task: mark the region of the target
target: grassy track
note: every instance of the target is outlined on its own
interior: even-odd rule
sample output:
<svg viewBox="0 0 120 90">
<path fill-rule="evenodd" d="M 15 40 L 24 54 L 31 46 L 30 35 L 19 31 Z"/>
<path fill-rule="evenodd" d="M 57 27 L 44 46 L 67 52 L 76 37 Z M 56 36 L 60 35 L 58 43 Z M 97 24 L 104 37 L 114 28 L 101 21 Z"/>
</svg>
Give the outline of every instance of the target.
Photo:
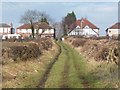
<svg viewBox="0 0 120 90">
<path fill-rule="evenodd" d="M 11 74 L 16 74 L 16 72 L 20 72 L 16 75 L 16 78 L 9 81 L 4 81 L 3 83 L 3 87 L 9 88 L 8 87 L 20 88 L 24 87 L 31 88 L 55 88 L 114 88 L 118 87 L 118 81 L 117 66 L 112 63 L 110 64 L 104 62 L 100 63 L 96 62 L 88 63 L 77 51 L 67 44 L 66 44 L 63 42 L 58 42 L 57 41 L 58 47 L 56 44 L 54 44 L 54 48 L 49 51 L 46 51 L 38 60 L 25 62 L 13 63 L 4 65 L 3 70 L 4 76 L 9 79 L 11 77 L 8 75 L 8 71 Z M 59 49 L 58 46 L 60 47 L 60 51 Z M 8 69 L 10 68 L 11 70 Z"/>
<path fill-rule="evenodd" d="M 61 53 L 56 61 L 53 66 L 49 73 L 48 78 L 45 83 L 45 88 L 111 88 L 116 86 L 114 85 L 117 85 L 118 80 L 116 80 L 117 78 L 117 67 L 111 64 L 108 64 L 104 62 L 99 64 L 97 63 L 99 62 L 94 62 L 97 64 L 93 66 L 92 66 L 93 64 L 88 63 L 88 61 L 83 58 L 77 51 L 67 44 L 66 44 L 62 42 L 58 42 L 61 48 Z M 114 74 L 112 73 L 111 72 L 112 69 L 114 72 Z M 114 78 L 109 78 L 112 77 L 113 77 L 114 75 Z M 109 81 L 113 81 L 114 82 L 109 82 Z"/>
<path fill-rule="evenodd" d="M 69 46 L 61 42 L 59 42 L 60 47 L 61 45 L 62 51 L 57 61 L 54 65 L 51 71 L 47 81 L 46 80 L 45 87 L 49 87 L 53 88 L 51 87 L 62 88 L 78 88 L 87 87 L 89 86 L 86 80 L 85 82 L 83 78 L 81 81 L 80 75 L 85 74 L 83 73 L 85 70 L 85 63 L 81 56 L 80 56 L 78 52 L 77 52 Z"/>
<path fill-rule="evenodd" d="M 3 80 L 2 85 L 3 88 L 37 88 L 39 83 L 40 79 L 46 71 L 47 67 L 48 68 L 47 66 L 51 63 L 58 52 L 58 47 L 54 42 L 53 44 L 53 48 L 49 49 L 48 51 L 44 51 L 40 57 L 41 58 L 39 58 L 32 60 L 32 59 L 25 62 L 21 61 L 17 62 L 18 63 L 14 62 L 11 62 L 4 65 L 2 67 Z"/>
</svg>

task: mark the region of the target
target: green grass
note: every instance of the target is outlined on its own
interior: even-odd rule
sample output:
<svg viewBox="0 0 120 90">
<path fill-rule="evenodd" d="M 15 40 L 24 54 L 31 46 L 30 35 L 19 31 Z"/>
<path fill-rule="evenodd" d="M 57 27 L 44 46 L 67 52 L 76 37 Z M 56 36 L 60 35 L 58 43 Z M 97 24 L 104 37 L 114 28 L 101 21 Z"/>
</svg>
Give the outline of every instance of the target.
<svg viewBox="0 0 120 90">
<path fill-rule="evenodd" d="M 112 63 L 108 64 L 105 62 L 101 63 L 95 62 L 94 61 L 91 65 L 88 61 L 74 49 L 70 46 L 62 42 L 59 42 L 59 44 L 62 48 L 62 52 L 58 59 L 56 63 L 54 64 L 47 81 L 46 80 L 45 87 L 48 88 L 53 88 L 51 87 L 60 88 L 61 86 L 62 80 L 65 62 L 67 59 L 69 67 L 69 71 L 67 76 L 68 76 L 65 83 L 70 88 L 102 88 L 112 88 L 116 87 L 116 86 L 118 82 L 117 69 L 117 65 L 116 65 Z M 92 64 L 95 64 L 94 67 Z"/>
<path fill-rule="evenodd" d="M 38 87 L 40 79 L 44 73 L 48 65 L 53 59 L 58 52 L 58 48 L 54 43 L 54 47 L 50 50 L 48 51 L 44 51 L 44 52 L 40 57 L 40 58 L 34 60 L 30 60 L 26 62 L 8 63 L 10 64 L 3 65 L 3 70 L 2 68 L 3 74 L 6 77 L 4 78 L 8 81 L 3 82 L 2 85 L 3 83 L 3 88 L 36 88 L 37 85 Z M 10 77 L 10 73 L 17 76 L 15 77 L 17 78 L 13 79 L 8 80 L 8 76 L 9 77 Z"/>
<path fill-rule="evenodd" d="M 66 44 L 62 43 L 63 46 L 67 49 L 70 63 L 68 64 L 70 64 L 69 77 L 68 76 L 69 80 L 68 78 L 69 82 L 68 80 L 69 84 L 68 82 L 70 88 L 79 88 L 84 86 L 82 85 L 80 80 L 78 76 L 78 72 L 77 72 L 75 67 L 74 62 L 79 61 L 79 64 L 81 64 L 82 59 L 78 53 L 69 46 Z M 84 64 L 83 62 L 82 64 Z M 80 68 L 79 66 L 78 68 Z"/>
<path fill-rule="evenodd" d="M 102 87 L 109 88 L 114 88 L 118 87 L 118 81 L 119 83 L 118 78 L 118 66 L 117 65 L 113 63 L 108 63 L 110 64 L 103 62 L 105 63 L 103 63 L 99 65 L 93 70 L 90 72 L 93 73 L 89 75 L 93 76 L 97 78 L 96 83 L 92 83 L 94 84 L 94 87 L 98 88 Z"/>
<path fill-rule="evenodd" d="M 73 57 L 74 61 L 73 63 L 76 63 L 76 65 L 78 69 L 77 72 L 78 70 L 78 74 L 80 77 L 84 77 L 84 81 L 87 81 L 89 85 L 90 88 L 114 88 L 118 87 L 119 80 L 118 79 L 118 66 L 114 63 L 100 62 L 94 61 L 92 64 L 90 63 L 80 55 L 77 53 L 79 52 L 77 52 L 72 49 L 71 49 L 74 53 L 72 54 L 74 58 Z M 93 64 L 94 66 L 94 67 L 92 66 Z M 79 59 L 81 60 L 78 60 Z"/>
<path fill-rule="evenodd" d="M 54 88 L 52 87 L 56 88 L 60 88 L 59 87 L 61 83 L 61 78 L 63 77 L 61 77 L 64 67 L 65 59 L 67 58 L 64 50 L 62 46 L 61 49 L 62 47 L 62 52 L 59 57 L 57 61 L 54 65 L 51 71 L 48 79 L 45 84 L 45 87 L 50 88 Z"/>
<path fill-rule="evenodd" d="M 70 46 L 62 42 L 57 42 L 61 47 L 62 51 L 58 59 L 53 66 L 48 77 L 47 81 L 45 83 L 45 87 L 48 88 L 60 88 L 63 82 L 64 81 L 65 81 L 64 83 L 70 88 L 88 88 L 86 87 L 93 88 L 112 88 L 117 87 L 118 81 L 118 72 L 117 70 L 118 66 L 112 63 L 110 63 L 102 62 L 98 64 L 98 62 L 89 63 L 87 60 L 74 49 Z M 12 72 L 13 70 L 13 73 L 19 72 L 16 79 L 15 80 L 13 79 L 4 83 L 3 87 L 9 87 L 9 88 L 13 87 L 22 88 L 24 87 L 29 88 L 33 88 L 37 86 L 41 77 L 44 73 L 48 65 L 58 51 L 57 48 L 55 50 L 46 54 L 41 57 L 41 62 L 44 64 L 38 65 L 40 64 L 36 61 L 37 62 L 29 62 L 25 64 L 23 61 L 23 63 L 21 62 L 15 64 L 13 63 L 3 66 L 3 71 L 8 72 Z M 64 71 L 65 65 L 69 65 L 68 70 L 67 77 L 63 78 L 65 76 L 63 75 Z M 37 72 L 33 71 L 36 70 L 37 70 Z M 67 64 L 66 62 L 67 60 Z M 22 71 L 20 72 L 18 71 Z M 66 80 L 63 80 L 64 79 Z"/>
<path fill-rule="evenodd" d="M 68 84 L 68 87 L 71 88 L 76 88 L 83 87 L 83 86 L 80 81 L 78 75 L 78 73 L 75 68 L 74 63 L 73 65 L 74 60 L 80 60 L 81 62 L 81 58 L 77 52 L 72 49 L 72 48 L 65 44 L 61 42 L 59 42 L 59 43 L 62 48 L 62 52 L 59 57 L 57 61 L 54 65 L 51 71 L 48 79 L 45 84 L 45 87 L 50 88 L 54 87 L 57 88 L 61 87 L 61 85 L 63 77 L 64 65 L 66 60 L 68 59 L 69 69 L 69 71 L 67 79 L 69 81 L 66 81 L 66 84 Z"/>
</svg>

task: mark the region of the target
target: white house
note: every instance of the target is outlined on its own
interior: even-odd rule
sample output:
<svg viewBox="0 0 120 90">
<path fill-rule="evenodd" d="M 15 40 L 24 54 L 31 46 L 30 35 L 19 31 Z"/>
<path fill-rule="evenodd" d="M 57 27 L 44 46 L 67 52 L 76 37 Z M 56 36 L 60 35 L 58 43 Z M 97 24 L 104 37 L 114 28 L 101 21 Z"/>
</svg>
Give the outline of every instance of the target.
<svg viewBox="0 0 120 90">
<path fill-rule="evenodd" d="M 49 37 L 54 38 L 55 33 L 54 28 L 53 28 L 46 23 L 44 22 L 37 23 L 39 22 L 33 24 L 34 26 L 34 33 L 40 35 L 42 36 L 40 37 Z M 20 34 L 24 37 L 28 37 L 32 34 L 31 25 L 29 24 L 25 24 L 21 26 L 20 26 L 16 29 L 16 33 L 19 34 Z"/>
<path fill-rule="evenodd" d="M 15 29 L 13 27 L 12 22 L 11 25 L 4 23 L 0 23 L 0 38 L 4 39 L 3 40 L 7 39 L 14 38 L 18 39 L 20 36 L 19 34 L 15 34 Z"/>
<path fill-rule="evenodd" d="M 110 27 L 106 29 L 106 35 L 109 36 L 118 36 L 120 33 L 120 22 L 119 22 L 117 23 L 116 23 Z"/>
<path fill-rule="evenodd" d="M 77 20 L 71 25 L 70 24 L 68 36 L 75 35 L 82 35 L 90 37 L 91 36 L 99 36 L 99 28 L 93 24 L 85 18 L 81 18 L 83 19 Z"/>
<path fill-rule="evenodd" d="M 7 34 L 11 34 L 11 25 L 9 25 L 5 23 L 0 23 L 0 34 L 3 35 Z"/>
</svg>

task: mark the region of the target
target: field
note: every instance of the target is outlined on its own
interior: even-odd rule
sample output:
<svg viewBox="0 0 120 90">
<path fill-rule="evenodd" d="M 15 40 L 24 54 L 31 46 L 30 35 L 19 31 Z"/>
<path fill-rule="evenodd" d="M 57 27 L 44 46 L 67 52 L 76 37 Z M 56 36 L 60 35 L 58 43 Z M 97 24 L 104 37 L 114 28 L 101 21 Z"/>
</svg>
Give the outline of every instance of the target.
<svg viewBox="0 0 120 90">
<path fill-rule="evenodd" d="M 36 58 L 33 57 L 28 59 L 21 60 L 21 56 L 20 58 L 16 58 L 16 62 L 10 57 L 6 57 L 7 53 L 3 54 L 5 62 L 2 62 L 3 66 L 2 70 L 3 74 L 3 88 L 25 88 L 23 87 L 30 88 L 118 88 L 120 83 L 119 82 L 118 77 L 118 56 L 116 55 L 120 55 L 115 50 L 116 47 L 117 49 L 116 41 L 112 41 L 112 42 L 104 40 L 96 40 L 98 41 L 90 40 L 86 40 L 77 38 L 66 38 L 64 42 L 58 41 L 57 42 L 52 40 L 52 47 L 47 48 L 50 44 L 50 42 L 45 43 L 41 45 L 41 41 L 37 40 L 33 43 L 37 45 L 41 51 L 40 54 L 41 55 Z M 30 49 L 34 51 L 35 48 L 29 46 L 33 41 L 29 41 L 31 42 L 3 42 L 3 49 L 7 50 L 9 48 L 12 46 L 25 46 Z M 114 53 L 113 52 L 111 56 L 108 46 L 113 49 Z M 109 51 L 105 51 L 107 52 L 106 57 L 104 52 L 101 50 L 105 48 Z M 109 56 L 109 59 L 104 58 Z M 115 60 L 114 57 L 115 56 L 117 57 Z M 46 45 L 46 47 L 42 46 Z M 18 50 L 19 52 L 19 49 L 15 49 Z M 49 43 L 49 45 L 46 44 Z M 21 49 L 20 52 L 22 52 Z M 28 51 L 27 54 L 29 54 Z"/>
<path fill-rule="evenodd" d="M 22 60 L 15 62 L 11 59 L 12 60 L 8 60 L 11 58 L 5 58 L 6 60 L 5 64 L 3 64 L 2 69 L 3 79 L 3 83 L 2 81 L 3 88 L 20 88 L 27 87 L 31 88 L 30 87 L 34 88 L 38 86 L 40 78 L 40 76 L 41 78 L 46 69 L 48 65 L 53 59 L 57 53 L 58 51 L 58 47 L 53 41 L 53 47 L 48 50 L 44 50 L 42 51 L 42 55 L 38 58 L 34 59 L 30 59 L 26 61 L 20 61 Z M 3 48 L 7 47 L 7 48 L 14 45 L 16 46 L 17 45 L 27 45 L 30 43 L 22 42 L 15 42 L 17 43 L 10 42 L 12 43 L 8 42 L 3 42 Z M 56 54 L 51 54 L 54 53 Z"/>
<path fill-rule="evenodd" d="M 68 37 L 65 42 L 66 43 L 68 44 L 78 52 L 84 57 L 86 61 L 86 65 L 88 69 L 87 69 L 91 75 L 92 76 L 96 76 L 98 77 L 98 81 L 95 85 L 100 88 L 101 87 L 105 88 L 103 87 L 112 88 L 119 87 L 120 83 L 118 77 L 119 72 L 118 74 L 118 72 L 119 68 L 118 70 L 118 65 L 120 54 L 119 48 L 118 46 L 119 42 L 115 40 L 110 40 L 106 39 L 96 40 L 89 39 Z M 112 51 L 114 52 L 111 52 Z"/>
<path fill-rule="evenodd" d="M 119 81 L 118 80 L 118 67 L 115 63 L 111 63 L 109 64 L 106 62 L 99 62 L 92 60 L 88 62 L 88 60 L 81 55 L 76 51 L 68 45 L 63 43 L 60 43 L 60 44 L 62 48 L 62 52 L 59 57 L 57 62 L 54 65 L 51 71 L 47 81 L 46 80 L 45 87 L 48 88 L 54 88 L 52 87 L 59 88 L 117 88 L 118 86 Z"/>
</svg>

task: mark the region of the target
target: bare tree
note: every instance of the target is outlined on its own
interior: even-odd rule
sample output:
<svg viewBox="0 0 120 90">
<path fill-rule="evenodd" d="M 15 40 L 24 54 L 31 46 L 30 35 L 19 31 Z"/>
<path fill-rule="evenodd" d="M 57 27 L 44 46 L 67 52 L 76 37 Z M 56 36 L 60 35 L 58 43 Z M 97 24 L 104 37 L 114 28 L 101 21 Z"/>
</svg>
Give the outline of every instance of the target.
<svg viewBox="0 0 120 90">
<path fill-rule="evenodd" d="M 49 15 L 44 12 L 40 12 L 36 10 L 28 10 L 21 16 L 20 23 L 29 24 L 31 25 L 32 35 L 33 39 L 35 35 L 34 34 L 35 25 L 33 24 L 36 22 L 40 22 L 41 20 L 41 18 L 45 18 L 49 21 L 48 22 L 53 20 L 49 17 Z"/>
<path fill-rule="evenodd" d="M 64 31 L 62 27 L 62 23 L 61 22 L 56 22 L 58 23 L 54 23 L 53 27 L 54 26 L 56 30 L 55 34 L 57 36 L 54 38 L 59 39 L 64 35 Z"/>
<path fill-rule="evenodd" d="M 36 26 L 36 32 L 37 30 L 36 34 L 37 38 L 40 37 L 41 37 L 41 36 L 45 31 L 45 29 L 42 29 L 42 31 L 39 35 L 39 30 L 40 28 L 38 24 Z"/>
<path fill-rule="evenodd" d="M 38 11 L 34 10 L 28 10 L 24 13 L 25 14 L 21 16 L 20 22 L 26 24 L 30 24 L 31 25 L 32 35 L 34 39 L 34 24 L 33 23 L 39 20 L 40 16 L 40 13 Z"/>
</svg>

